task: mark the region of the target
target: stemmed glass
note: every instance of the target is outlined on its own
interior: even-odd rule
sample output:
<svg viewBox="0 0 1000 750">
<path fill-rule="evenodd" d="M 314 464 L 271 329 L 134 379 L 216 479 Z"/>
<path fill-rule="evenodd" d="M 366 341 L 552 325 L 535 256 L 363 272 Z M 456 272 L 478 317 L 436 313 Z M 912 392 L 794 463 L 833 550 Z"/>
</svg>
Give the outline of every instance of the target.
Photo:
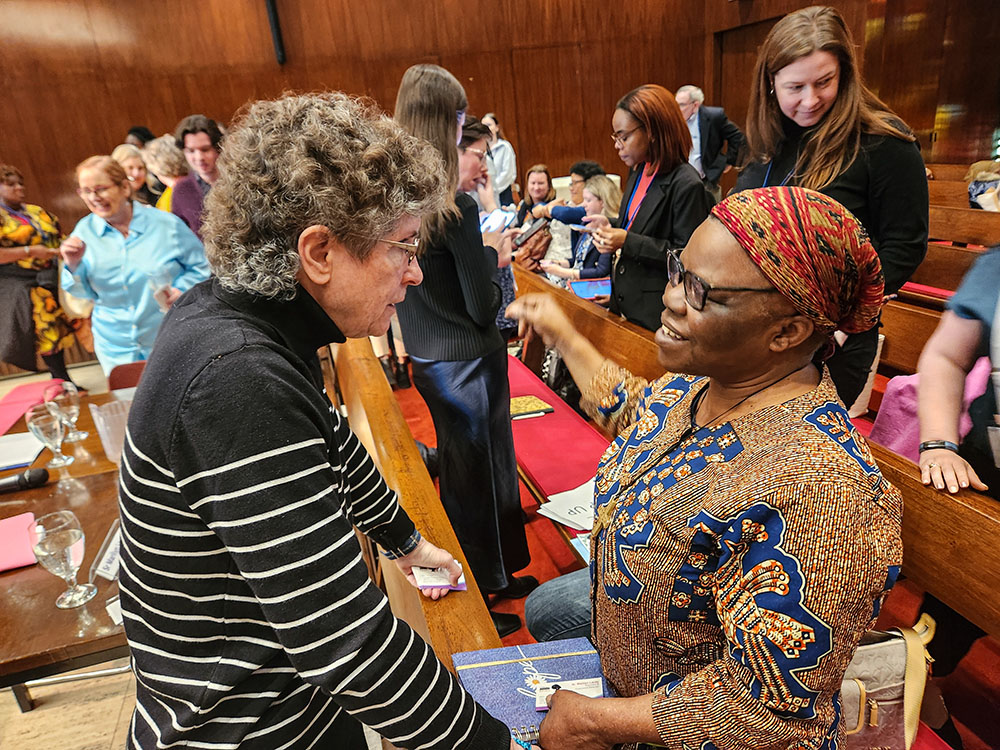
<svg viewBox="0 0 1000 750">
<path fill-rule="evenodd" d="M 28 428 L 37 439 L 50 449 L 53 454 L 53 459 L 47 464 L 47 468 L 58 468 L 74 463 L 75 457 L 64 455 L 61 451 L 61 444 L 64 438 L 64 424 L 62 416 L 54 414 L 44 405 L 38 405 L 30 409 L 24 417 Z"/>
<path fill-rule="evenodd" d="M 29 536 L 36 559 L 45 569 L 66 581 L 68 588 L 56 599 L 56 607 L 63 609 L 74 608 L 85 603 L 94 597 L 97 592 L 96 586 L 90 583 L 80 584 L 76 581 L 77 572 L 83 560 L 85 548 L 85 536 L 79 521 L 73 512 L 65 510 L 48 514 L 36 519 L 29 524 Z"/>
<path fill-rule="evenodd" d="M 59 391 L 46 402 L 46 406 L 53 415 L 60 417 L 69 431 L 64 437 L 63 441 L 68 443 L 79 442 L 87 438 L 90 433 L 76 429 L 76 423 L 78 419 L 80 410 L 80 397 L 78 389 L 73 383 L 63 382 L 59 387 Z"/>
</svg>

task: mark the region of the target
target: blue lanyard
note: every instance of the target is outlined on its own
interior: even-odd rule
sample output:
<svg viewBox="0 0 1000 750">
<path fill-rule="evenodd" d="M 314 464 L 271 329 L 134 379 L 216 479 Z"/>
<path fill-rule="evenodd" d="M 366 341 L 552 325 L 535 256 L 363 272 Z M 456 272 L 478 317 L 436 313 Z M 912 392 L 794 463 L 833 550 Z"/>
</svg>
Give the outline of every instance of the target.
<svg viewBox="0 0 1000 750">
<path fill-rule="evenodd" d="M 773 164 L 773 158 L 768 164 L 767 170 L 764 179 L 762 187 L 767 187 Z M 792 176 L 794 171 L 794 166 L 786 175 L 782 181 L 779 186 L 785 186 L 789 180 Z"/>
<path fill-rule="evenodd" d="M 643 175 L 645 164 L 643 164 L 636 170 L 636 179 L 622 215 L 625 219 L 625 224 L 622 228 L 628 230 L 633 222 L 639 210 L 638 208 L 636 212 L 630 219 L 629 216 L 629 210 L 633 199 Z"/>
</svg>

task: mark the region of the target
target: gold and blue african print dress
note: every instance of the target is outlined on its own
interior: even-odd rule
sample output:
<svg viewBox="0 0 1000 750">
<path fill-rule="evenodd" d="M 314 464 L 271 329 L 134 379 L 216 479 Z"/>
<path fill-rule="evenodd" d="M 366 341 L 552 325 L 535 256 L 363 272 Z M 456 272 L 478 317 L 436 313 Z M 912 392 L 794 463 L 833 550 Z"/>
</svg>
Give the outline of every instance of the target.
<svg viewBox="0 0 1000 750">
<path fill-rule="evenodd" d="M 625 697 L 654 693 L 653 713 L 664 747 L 704 750 L 782 748 L 833 750 L 844 745 L 838 689 L 859 638 L 873 623 L 884 595 L 894 583 L 902 560 L 900 493 L 882 477 L 864 440 L 855 432 L 827 374 L 810 393 L 725 423 L 691 430 L 691 403 L 708 380 L 670 374 L 650 384 L 607 362 L 584 394 L 584 407 L 620 434 L 603 456 L 597 473 L 592 558 L 595 640 L 608 681 Z"/>
</svg>

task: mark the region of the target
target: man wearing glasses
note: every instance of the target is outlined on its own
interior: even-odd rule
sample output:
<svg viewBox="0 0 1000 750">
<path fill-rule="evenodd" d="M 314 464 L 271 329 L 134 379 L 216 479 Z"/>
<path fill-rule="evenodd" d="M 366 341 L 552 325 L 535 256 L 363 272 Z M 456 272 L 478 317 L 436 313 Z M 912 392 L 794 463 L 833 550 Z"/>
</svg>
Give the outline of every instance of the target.
<svg viewBox="0 0 1000 750">
<path fill-rule="evenodd" d="M 121 603 L 138 687 L 127 747 L 365 748 L 362 721 L 400 747 L 511 748 L 509 731 L 479 707 L 406 624 L 393 617 L 385 597 L 369 580 L 354 528 L 373 538 L 412 580 L 412 566 L 445 567 L 455 584 L 461 572 L 451 555 L 422 537 L 345 421 L 327 400 L 316 350 L 334 341 L 385 333 L 396 306 L 423 277 L 416 256 L 421 216 L 444 205 L 443 169 L 437 153 L 386 118 L 344 95 L 333 93 L 255 103 L 228 137 L 221 175 L 207 198 L 203 232 L 215 278 L 196 286 L 174 307 L 163 327 L 131 409 L 120 483 L 122 527 Z M 447 593 L 441 588 L 424 590 L 433 599 Z"/>
<path fill-rule="evenodd" d="M 688 161 L 697 171 L 717 201 L 721 200 L 721 189 L 718 183 L 722 175 L 738 163 L 740 149 L 745 141 L 744 135 L 736 125 L 727 118 L 724 110 L 720 107 L 703 106 L 704 92 L 696 86 L 686 85 L 679 88 L 675 97 L 688 126 L 693 141 Z M 724 145 L 727 151 L 722 151 Z"/>
</svg>

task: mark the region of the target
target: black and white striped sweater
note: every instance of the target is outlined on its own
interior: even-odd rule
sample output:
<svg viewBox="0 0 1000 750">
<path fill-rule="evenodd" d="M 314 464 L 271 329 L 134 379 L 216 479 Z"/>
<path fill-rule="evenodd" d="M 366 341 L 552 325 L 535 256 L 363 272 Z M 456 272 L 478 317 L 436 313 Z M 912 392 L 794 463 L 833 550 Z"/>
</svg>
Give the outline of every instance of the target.
<svg viewBox="0 0 1000 750">
<path fill-rule="evenodd" d="M 417 537 L 414 527 L 360 443 L 325 398 L 315 349 L 343 337 L 319 305 L 302 289 L 293 302 L 278 302 L 229 293 L 212 280 L 196 286 L 172 310 L 161 330 L 132 407 L 121 470 L 120 507 L 123 528 L 121 600 L 137 684 L 137 702 L 128 747 L 265 748 L 355 747 L 361 721 L 403 748 L 507 748 L 510 734 L 462 690 L 418 635 L 391 614 L 386 598 L 369 580 L 352 527 L 356 526 L 391 552 L 404 553 Z"/>
</svg>

